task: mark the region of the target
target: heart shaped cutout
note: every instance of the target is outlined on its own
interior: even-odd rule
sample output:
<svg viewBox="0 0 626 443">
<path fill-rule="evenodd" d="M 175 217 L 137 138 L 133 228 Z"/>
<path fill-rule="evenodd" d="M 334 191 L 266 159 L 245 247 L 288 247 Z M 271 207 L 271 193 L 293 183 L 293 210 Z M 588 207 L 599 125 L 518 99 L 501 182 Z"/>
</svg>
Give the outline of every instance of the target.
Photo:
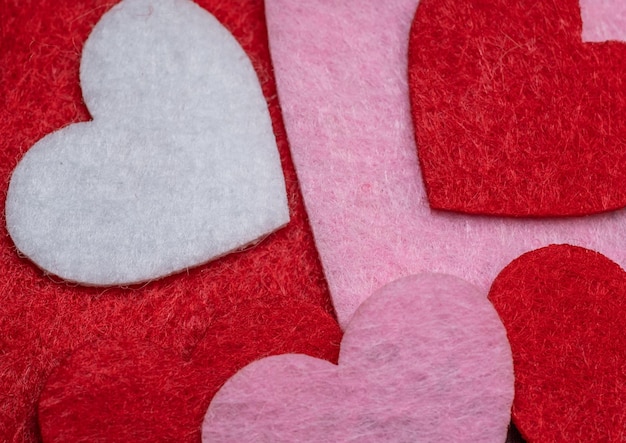
<svg viewBox="0 0 626 443">
<path fill-rule="evenodd" d="M 398 280 L 381 289 L 360 307 L 346 330 L 341 346 L 338 366 L 303 355 L 282 355 L 254 362 L 232 377 L 215 396 L 207 412 L 203 426 L 203 442 L 294 442 L 361 441 L 365 442 L 444 441 L 492 442 L 505 440 L 513 395 L 513 377 L 511 356 L 504 330 L 496 313 L 484 295 L 464 281 L 446 275 L 420 275 Z"/>
<path fill-rule="evenodd" d="M 626 394 L 625 376 L 626 334 L 623 327 L 623 319 L 626 315 L 626 274 L 619 266 L 600 254 L 586 249 L 567 245 L 554 245 L 524 254 L 506 267 L 495 280 L 489 295 L 506 328 L 513 355 L 515 374 L 515 396 L 512 417 L 523 437 L 530 441 L 569 442 L 623 441 L 625 435 L 626 413 L 623 407 L 623 399 Z"/>
<path fill-rule="evenodd" d="M 238 327 L 233 329 L 230 318 L 222 318 L 212 324 L 189 358 L 157 343 L 128 337 L 124 340 L 106 340 L 90 343 L 76 350 L 55 369 L 47 381 L 38 404 L 39 423 L 43 440 L 48 443 L 57 442 L 102 441 L 111 442 L 150 441 L 195 442 L 199 440 L 202 420 L 211 398 L 222 384 L 239 369 L 254 360 L 274 354 L 296 352 L 308 354 L 321 359 L 336 360 L 341 332 L 335 320 L 321 308 L 300 301 L 294 307 L 297 314 L 269 308 L 256 311 L 257 319 L 241 319 Z"/>
<path fill-rule="evenodd" d="M 68 280 L 91 285 L 118 285 L 148 281 L 199 265 L 257 240 L 287 223 L 289 218 L 284 179 L 268 109 L 255 72 L 247 56 L 234 38 L 212 15 L 189 0 L 125 0 L 106 13 L 91 33 L 83 51 L 80 75 L 85 101 L 93 117 L 92 122 L 74 124 L 44 137 L 27 152 L 12 174 L 6 202 L 7 228 L 18 249 L 44 270 Z"/>
<path fill-rule="evenodd" d="M 477 214 L 520 216 L 569 216 L 595 213 L 626 207 L 626 141 L 626 101 L 622 87 L 626 79 L 626 45 L 618 42 L 584 43 L 581 38 L 581 18 L 578 0 L 526 0 L 518 1 L 424 0 L 419 3 L 411 31 L 409 57 L 409 83 L 418 155 L 431 208 Z"/>
</svg>

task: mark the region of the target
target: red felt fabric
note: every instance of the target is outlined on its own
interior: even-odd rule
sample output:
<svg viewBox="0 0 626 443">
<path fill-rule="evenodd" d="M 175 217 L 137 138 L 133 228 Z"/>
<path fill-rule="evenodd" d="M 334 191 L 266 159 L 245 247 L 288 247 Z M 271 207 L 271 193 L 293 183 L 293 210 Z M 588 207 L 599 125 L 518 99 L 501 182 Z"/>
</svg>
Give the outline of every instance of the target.
<svg viewBox="0 0 626 443">
<path fill-rule="evenodd" d="M 236 332 L 244 336 L 233 337 L 233 326 L 228 324 L 224 330 L 211 330 L 188 359 L 149 342 L 108 341 L 91 343 L 75 352 L 55 370 L 44 388 L 38 410 L 41 433 L 45 442 L 157 442 L 161 441 L 194 443 L 200 441 L 200 426 L 211 399 L 223 382 L 249 361 L 249 356 L 296 352 L 336 359 L 335 349 L 328 346 L 329 339 L 342 340 L 336 322 L 321 309 L 314 310 L 306 303 L 292 301 L 287 313 L 274 307 L 257 307 L 257 318 L 248 320 L 248 328 L 237 328 Z"/>
<path fill-rule="evenodd" d="M 516 379 L 513 419 L 523 437 L 532 442 L 623 442 L 626 438 L 626 410 L 623 405 L 626 394 L 626 333 L 624 326 L 626 315 L 626 274 L 619 266 L 600 254 L 583 248 L 566 245 L 554 245 L 524 254 L 506 267 L 493 283 L 489 296 L 505 325 L 512 349 Z"/>
<path fill-rule="evenodd" d="M 433 208 L 479 214 L 519 216 L 558 216 L 590 214 L 626 206 L 626 112 L 626 45 L 617 42 L 581 43 L 582 24 L 578 0 L 421 0 L 416 13 L 410 37 L 409 64 L 409 83 L 418 152 L 429 201 Z"/>
<path fill-rule="evenodd" d="M 199 4 L 211 12 L 233 32 L 253 61 L 268 100 L 286 178 L 291 214 L 289 225 L 252 248 L 182 274 L 134 288 L 93 289 L 66 284 L 44 274 L 17 253 L 1 222 L 0 234 L 0 442 L 37 442 L 36 405 L 46 380 L 62 360 L 86 343 L 104 339 L 136 345 L 150 341 L 177 359 L 192 361 L 197 344 L 212 347 L 200 361 L 208 368 L 201 389 L 196 378 L 188 382 L 189 396 L 201 395 L 206 405 L 210 396 L 229 376 L 247 363 L 268 354 L 299 351 L 330 360 L 336 359 L 341 334 L 334 320 L 331 303 L 302 202 L 280 115 L 267 44 L 263 7 L 261 0 L 198 0 Z M 116 1 L 106 0 L 0 0 L 0 196 L 6 193 L 9 177 L 21 155 L 41 137 L 69 123 L 90 119 L 81 97 L 78 74 L 81 49 L 92 27 Z M 46 401 L 56 397 L 54 380 L 78 381 L 78 372 L 93 373 L 106 362 L 112 352 L 95 347 L 94 366 L 63 366 L 71 378 L 54 377 L 44 403 L 42 419 L 51 419 L 61 413 Z M 63 422 L 46 421 L 51 439 Z M 135 361 L 140 356 L 129 348 L 124 355 Z M 90 408 L 71 410 L 86 417 Z M 67 400 L 77 393 L 68 387 Z M 82 362 L 76 353 L 70 361 Z M 298 328 L 305 324 L 306 334 Z"/>
</svg>

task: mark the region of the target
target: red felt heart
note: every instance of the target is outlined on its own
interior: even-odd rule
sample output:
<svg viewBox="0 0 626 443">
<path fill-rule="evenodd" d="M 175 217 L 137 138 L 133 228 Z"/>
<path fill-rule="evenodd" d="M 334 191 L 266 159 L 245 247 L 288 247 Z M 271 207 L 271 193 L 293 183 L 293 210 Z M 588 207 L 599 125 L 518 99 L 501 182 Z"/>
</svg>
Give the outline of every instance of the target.
<svg viewBox="0 0 626 443">
<path fill-rule="evenodd" d="M 626 440 L 626 410 L 623 405 L 626 394 L 626 331 L 623 326 L 626 315 L 626 273 L 617 265 L 599 253 L 568 245 L 553 246 L 526 253 L 506 267 L 494 281 L 489 296 L 505 325 L 512 349 L 516 379 L 513 419 L 523 437 L 530 441 L 561 442 L 620 442 Z"/>
<path fill-rule="evenodd" d="M 211 399 L 224 382 L 240 368 L 248 363 L 250 354 L 261 356 L 285 353 L 302 353 L 337 362 L 341 332 L 333 318 L 321 308 L 313 309 L 304 302 L 294 304 L 300 315 L 287 317 L 278 309 L 266 309 L 233 334 L 232 324 L 223 320 L 214 323 L 189 359 L 151 342 L 143 340 L 102 341 L 89 344 L 77 350 L 55 370 L 47 382 L 39 403 L 39 422 L 43 440 L 47 442 L 145 442 L 168 441 L 185 443 L 199 441 L 202 421 Z"/>
<path fill-rule="evenodd" d="M 626 206 L 626 138 L 626 70 L 626 45 L 617 42 L 583 43 L 581 39 L 582 24 L 578 0 L 422 0 L 417 10 L 410 37 L 409 66 L 410 95 L 420 162 L 430 203 L 433 208 L 481 214 L 521 216 L 557 216 L 590 214 Z"/>
<path fill-rule="evenodd" d="M 184 273 L 134 288 L 99 289 L 79 287 L 54 281 L 18 255 L 6 232 L 4 222 L 0 223 L 0 376 L 0 442 L 37 442 L 36 405 L 45 381 L 60 360 L 86 342 L 107 338 L 134 342 L 149 340 L 186 358 L 204 334 L 210 334 L 219 347 L 209 364 L 216 379 L 209 384 L 214 389 L 235 371 L 266 353 L 263 342 L 276 343 L 275 336 L 285 341 L 283 349 L 290 349 L 291 335 L 276 334 L 276 325 L 280 325 L 286 333 L 297 326 L 301 318 L 320 309 L 332 316 L 332 307 L 299 190 L 280 114 L 267 43 L 263 4 L 261 0 L 197 0 L 198 4 L 214 14 L 236 37 L 249 55 L 260 79 L 273 121 L 288 191 L 291 219 L 287 227 L 273 234 L 256 246 Z M 79 85 L 79 64 L 82 47 L 92 28 L 116 0 L 94 0 L 79 2 L 72 0 L 0 0 L 0 194 L 5 195 L 10 173 L 25 150 L 46 134 L 73 122 L 88 120 Z M 324 338 L 321 353 L 337 348 L 336 331 Z M 257 330 L 256 336 L 249 333 L 252 327 Z"/>
</svg>

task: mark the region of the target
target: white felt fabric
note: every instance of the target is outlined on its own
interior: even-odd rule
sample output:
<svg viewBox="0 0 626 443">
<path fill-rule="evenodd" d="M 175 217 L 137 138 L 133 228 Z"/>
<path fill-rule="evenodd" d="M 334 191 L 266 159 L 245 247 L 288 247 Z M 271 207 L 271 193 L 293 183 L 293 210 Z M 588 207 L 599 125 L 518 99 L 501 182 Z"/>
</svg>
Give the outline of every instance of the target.
<svg viewBox="0 0 626 443">
<path fill-rule="evenodd" d="M 206 262 L 259 239 L 288 222 L 289 215 L 283 174 L 267 106 L 251 62 L 234 38 L 212 15 L 189 0 L 125 0 L 103 16 L 86 42 L 82 57 L 80 76 L 85 100 L 94 121 L 74 124 L 44 137 L 27 152 L 12 175 L 6 203 L 7 228 L 18 249 L 45 270 L 71 281 L 92 285 L 132 284 L 157 278 Z"/>
<path fill-rule="evenodd" d="M 440 442 L 503 443 L 506 438 L 514 389 L 513 363 L 504 327 L 485 294 L 466 282 L 451 276 L 430 274 L 407 277 L 388 284 L 364 302 L 356 312 L 348 326 L 342 342 L 338 365 L 303 355 L 285 355 L 266 358 L 248 365 L 227 382 L 215 396 L 205 416 L 203 435 L 203 443 L 233 443 L 324 442 L 333 443 Z"/>
</svg>

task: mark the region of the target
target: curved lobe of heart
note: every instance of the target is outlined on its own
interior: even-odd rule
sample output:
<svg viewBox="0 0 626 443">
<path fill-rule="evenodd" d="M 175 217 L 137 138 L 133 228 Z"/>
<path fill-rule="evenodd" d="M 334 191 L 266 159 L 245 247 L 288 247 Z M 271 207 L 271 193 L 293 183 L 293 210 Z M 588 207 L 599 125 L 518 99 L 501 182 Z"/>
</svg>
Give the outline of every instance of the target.
<svg viewBox="0 0 626 443">
<path fill-rule="evenodd" d="M 513 408 L 513 420 L 527 441 L 566 442 L 581 441 L 592 442 L 617 442 L 626 439 L 626 412 L 622 402 L 626 394 L 626 334 L 623 327 L 626 314 L 626 273 L 617 265 L 602 255 L 592 251 L 567 245 L 551 246 L 524 254 L 504 269 L 494 282 L 489 295 L 506 328 L 513 355 L 515 374 L 515 398 Z"/>
<path fill-rule="evenodd" d="M 302 355 L 282 355 L 254 362 L 232 377 L 215 396 L 207 412 L 203 427 L 203 442 L 389 442 L 412 441 L 505 442 L 513 393 L 513 376 L 510 350 L 502 324 L 484 294 L 460 279 L 440 274 L 425 274 L 401 279 L 384 287 L 361 306 L 347 328 L 341 346 L 338 366 Z"/>
<path fill-rule="evenodd" d="M 71 281 L 92 285 L 111 285 L 137 283 L 169 275 L 205 262 L 256 241 L 289 222 L 284 179 L 268 109 L 255 72 L 248 57 L 230 33 L 209 13 L 189 0 L 125 0 L 111 9 L 94 28 L 83 50 L 80 75 L 85 100 L 94 121 L 72 125 L 44 137 L 27 152 L 12 175 L 6 203 L 7 227 L 18 249 L 46 271 Z"/>
<path fill-rule="evenodd" d="M 581 18 L 578 0 L 524 0 L 513 2 L 506 0 L 422 0 L 417 10 L 411 33 L 409 56 L 409 80 L 418 153 L 430 205 L 434 208 L 476 214 L 522 216 L 559 216 L 584 215 L 626 207 L 626 121 L 622 118 L 626 111 L 625 83 L 626 45 L 619 42 L 583 43 L 581 39 Z"/>
</svg>

